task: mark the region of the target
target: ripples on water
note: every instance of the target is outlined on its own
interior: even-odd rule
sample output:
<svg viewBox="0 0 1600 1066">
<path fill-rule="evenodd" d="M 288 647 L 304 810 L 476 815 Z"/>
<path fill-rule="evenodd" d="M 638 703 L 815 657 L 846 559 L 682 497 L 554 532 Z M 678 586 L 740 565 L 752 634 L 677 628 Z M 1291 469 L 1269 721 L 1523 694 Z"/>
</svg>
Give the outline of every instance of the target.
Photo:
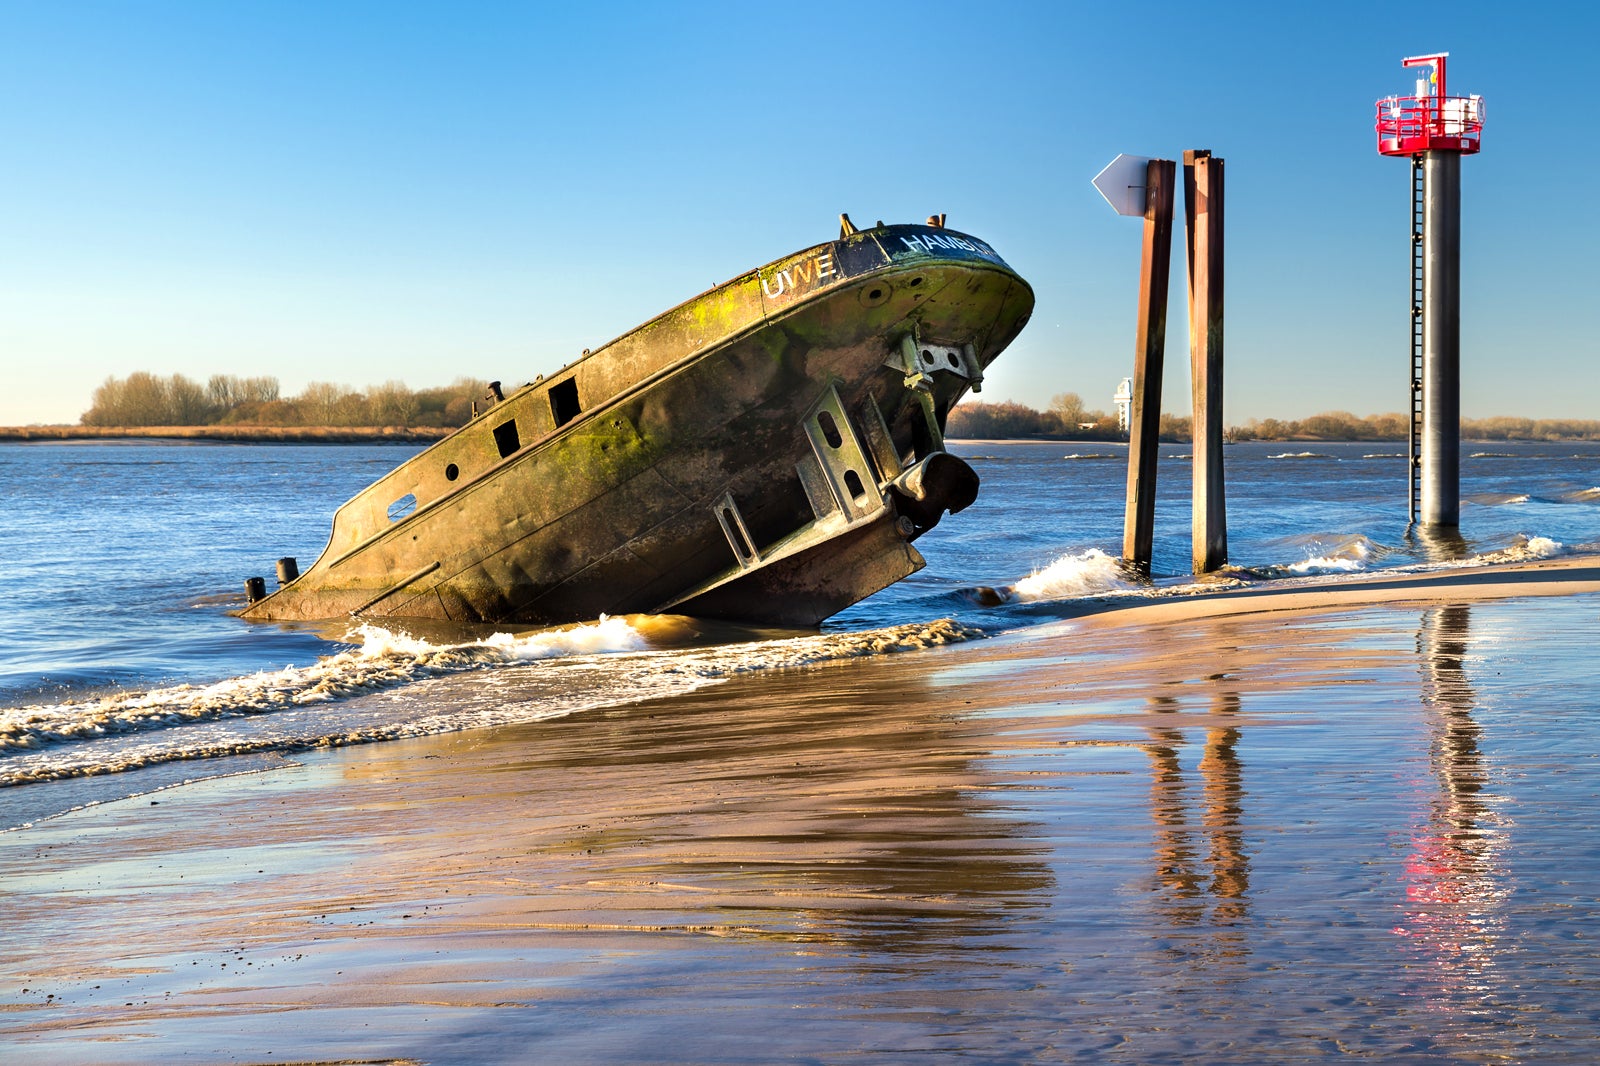
<svg viewBox="0 0 1600 1066">
<path fill-rule="evenodd" d="M 510 633 L 249 626 L 230 616 L 242 580 L 285 554 L 315 558 L 334 508 L 405 454 L 394 447 L 0 446 L 6 550 L 0 561 L 0 777 L 5 824 L 210 773 L 282 764 L 281 753 L 360 740 L 419 737 L 496 724 L 552 733 L 520 749 L 518 772 L 477 798 L 417 770 L 400 797 L 350 763 L 342 807 L 319 813 L 332 872 L 353 861 L 333 844 L 345 820 L 446 794 L 504 831 L 448 841 L 448 861 L 409 863 L 402 836 L 347 872 L 352 908 L 377 915 L 371 888 L 403 877 L 417 899 L 447 899 L 463 868 L 500 877 L 510 854 L 538 857 L 541 883 L 560 877 L 573 842 L 540 838 L 554 808 L 603 809 L 617 788 L 629 790 L 626 825 L 592 829 L 574 892 L 647 882 L 662 901 L 639 922 L 702 922 L 715 936 L 591 949 L 537 926 L 506 971 L 491 951 L 473 960 L 473 980 L 528 981 L 528 958 L 570 954 L 563 995 L 473 1030 L 514 1062 L 519 1039 L 598 1061 L 619 1061 L 674 1034 L 729 1061 L 748 1061 L 751 1038 L 774 1057 L 837 1062 L 874 1045 L 908 1059 L 1260 1062 L 1359 1057 L 1380 1061 L 1584 1063 L 1600 1059 L 1600 960 L 1585 932 L 1600 915 L 1589 835 L 1595 818 L 1595 597 L 1350 612 L 1303 622 L 1219 618 L 1143 635 L 1063 631 L 1062 649 L 1028 668 L 942 653 L 882 684 L 848 671 L 815 671 L 763 701 L 714 698 L 732 677 L 975 640 L 1053 621 L 1051 604 L 1144 594 L 1117 569 L 1124 467 L 1082 447 L 1050 445 L 965 446 L 985 484 L 978 503 L 919 542 L 930 567 L 812 633 L 760 633 L 672 618 L 628 618 Z M 1278 444 L 1228 449 L 1230 555 L 1262 575 L 1298 576 L 1560 553 L 1600 535 L 1600 449 L 1516 445 L 1463 462 L 1463 542 L 1427 544 L 1404 536 L 1404 460 L 1367 445 L 1324 445 L 1301 457 Z M 1188 483 L 1178 462 L 1163 464 L 1155 568 L 1163 583 L 1179 582 L 1188 557 Z M 696 694 L 669 728 L 622 718 L 550 719 L 658 695 Z M 269 817 L 238 842 L 246 877 L 208 876 L 247 906 L 278 826 Z M 706 1002 L 781 1003 L 785 1025 L 707 1033 Z M 795 754 L 791 769 L 731 761 L 754 736 Z M 607 1012 L 621 989 L 650 988 L 655 1012 Z M 160 824 L 129 809 L 119 833 L 159 846 Z M 118 920 L 132 929 L 144 872 L 132 862 Z M 748 894 L 736 909 L 699 913 L 697 899 L 721 889 Z M 144 962 L 156 1000 L 172 959 Z M 614 1056 L 584 1041 L 603 1022 Z M 699 803 L 729 813 L 723 820 L 684 813 Z"/>
<path fill-rule="evenodd" d="M 320 552 L 334 508 L 411 453 L 398 446 L 242 446 L 141 443 L 0 445 L 0 479 L 8 498 L 0 660 L 0 780 L 16 784 L 199 758 L 373 740 L 566 713 L 699 685 L 727 670 L 728 653 L 689 649 L 733 641 L 743 668 L 776 668 L 880 646 L 945 642 L 1038 622 L 1040 608 L 1077 599 L 1147 595 L 1118 568 L 1126 451 L 1057 444 L 958 445 L 984 479 L 979 501 L 918 542 L 930 567 L 830 621 L 825 636 L 771 641 L 765 633 L 663 620 L 618 619 L 554 632 L 487 632 L 248 625 L 232 617 L 243 578 L 290 554 L 308 564 Z M 1230 559 L 1261 578 L 1335 575 L 1463 558 L 1510 559 L 1551 555 L 1600 537 L 1600 447 L 1514 445 L 1470 454 L 1463 467 L 1465 541 L 1430 544 L 1406 538 L 1403 520 L 1403 460 L 1367 445 L 1318 445 L 1314 451 L 1251 443 L 1227 449 Z M 1187 452 L 1168 447 L 1159 485 L 1156 584 L 1180 584 L 1188 563 Z M 516 706 L 490 709 L 497 686 L 514 678 L 524 692 Z"/>
</svg>

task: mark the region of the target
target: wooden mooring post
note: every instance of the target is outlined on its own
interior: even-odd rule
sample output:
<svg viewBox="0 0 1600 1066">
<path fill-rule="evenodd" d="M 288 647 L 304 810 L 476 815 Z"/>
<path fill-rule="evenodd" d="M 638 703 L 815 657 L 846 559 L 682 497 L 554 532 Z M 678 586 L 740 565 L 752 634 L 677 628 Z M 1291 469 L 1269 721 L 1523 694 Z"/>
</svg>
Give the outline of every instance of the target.
<svg viewBox="0 0 1600 1066">
<path fill-rule="evenodd" d="M 1223 419 L 1224 161 L 1204 149 L 1184 152 L 1186 229 L 1192 397 L 1193 469 L 1192 492 L 1192 558 L 1194 574 L 1208 573 L 1227 565 L 1226 513 L 1223 464 Z"/>
<path fill-rule="evenodd" d="M 1147 576 L 1151 568 L 1159 441 L 1160 406 L 1168 298 L 1176 163 L 1171 160 L 1152 159 L 1147 165 L 1139 306 L 1139 320 L 1129 426 L 1129 459 L 1123 545 L 1123 566 Z"/>
</svg>

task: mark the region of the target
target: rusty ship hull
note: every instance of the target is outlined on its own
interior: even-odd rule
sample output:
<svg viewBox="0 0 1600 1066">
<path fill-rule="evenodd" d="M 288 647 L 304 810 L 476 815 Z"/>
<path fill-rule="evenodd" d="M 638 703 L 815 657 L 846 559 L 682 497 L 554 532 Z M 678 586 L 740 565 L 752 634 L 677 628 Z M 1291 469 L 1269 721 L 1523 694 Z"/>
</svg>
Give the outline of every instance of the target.
<svg viewBox="0 0 1600 1066">
<path fill-rule="evenodd" d="M 1032 289 L 984 241 L 936 225 L 875 226 L 796 253 L 705 292 L 554 373 L 499 398 L 460 429 L 408 460 L 338 509 L 328 544 L 314 565 L 239 612 L 250 620 L 409 619 L 555 624 L 623 613 L 671 613 L 776 625 L 810 626 L 923 567 L 914 539 L 976 498 L 978 476 L 943 447 L 947 412 L 1025 325 L 1033 306 Z"/>
</svg>

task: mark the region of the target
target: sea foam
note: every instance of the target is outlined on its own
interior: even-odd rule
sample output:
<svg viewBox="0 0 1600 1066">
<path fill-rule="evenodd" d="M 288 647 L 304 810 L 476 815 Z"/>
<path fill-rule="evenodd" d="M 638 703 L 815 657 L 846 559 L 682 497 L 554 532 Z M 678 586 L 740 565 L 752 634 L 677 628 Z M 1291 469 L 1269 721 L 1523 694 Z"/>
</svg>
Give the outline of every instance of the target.
<svg viewBox="0 0 1600 1066">
<path fill-rule="evenodd" d="M 469 643 L 439 645 L 407 633 L 368 625 L 354 632 L 361 644 L 303 666 L 267 671 L 206 685 L 186 685 L 110 695 L 94 700 L 0 710 L 0 785 L 110 773 L 176 760 L 316 748 L 535 721 L 586 710 L 677 694 L 754 671 L 786 669 L 863 656 L 908 651 L 981 638 L 983 631 L 947 619 L 868 630 L 685 648 L 681 636 L 693 627 L 664 619 L 636 616 L 523 634 L 500 633 Z M 670 635 L 673 648 L 651 646 L 651 630 Z"/>
<path fill-rule="evenodd" d="M 1089 549 L 1079 554 L 1062 556 L 1043 568 L 1018 581 L 1007 589 L 999 590 L 1008 602 L 1030 602 L 1065 599 L 1136 588 L 1125 575 L 1119 560 L 1098 549 Z"/>
<path fill-rule="evenodd" d="M 1474 562 L 1488 564 L 1497 563 L 1520 562 L 1558 557 L 1569 553 L 1568 549 L 1561 543 L 1547 537 L 1518 534 L 1507 547 L 1481 554 L 1475 557 Z"/>
<path fill-rule="evenodd" d="M 1289 573 L 1302 576 L 1360 572 L 1366 570 L 1374 554 L 1372 543 L 1366 537 L 1353 537 L 1331 549 L 1309 556 L 1304 560 L 1289 565 L 1285 568 Z"/>
</svg>

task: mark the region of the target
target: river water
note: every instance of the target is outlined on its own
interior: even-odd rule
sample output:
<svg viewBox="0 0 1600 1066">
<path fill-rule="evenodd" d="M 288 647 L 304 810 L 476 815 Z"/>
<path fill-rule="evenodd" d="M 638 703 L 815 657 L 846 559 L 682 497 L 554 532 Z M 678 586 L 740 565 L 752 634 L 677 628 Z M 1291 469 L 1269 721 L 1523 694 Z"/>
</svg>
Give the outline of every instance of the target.
<svg viewBox="0 0 1600 1066">
<path fill-rule="evenodd" d="M 405 446 L 221 445 L 140 442 L 0 445 L 0 591 L 0 784 L 35 788 L 25 800 L 12 788 L 0 792 L 0 815 L 15 819 L 224 770 L 211 760 L 269 756 L 306 748 L 527 721 L 701 687 L 739 673 L 874 652 L 960 641 L 1039 623 L 1079 596 L 1144 596 L 1118 570 L 1127 450 L 1103 444 L 957 442 L 984 484 L 978 502 L 919 540 L 928 568 L 834 618 L 816 635 L 701 627 L 680 619 L 608 619 L 552 631 L 472 632 L 370 627 L 325 630 L 245 623 L 234 617 L 247 575 L 270 574 L 278 556 L 296 556 L 305 567 L 320 553 L 335 507 L 413 452 Z M 1250 443 L 1227 448 L 1230 562 L 1287 579 L 1488 558 L 1522 558 L 1590 548 L 1600 539 L 1600 444 L 1503 444 L 1464 447 L 1462 544 L 1428 544 L 1407 536 L 1403 455 L 1395 445 Z M 1166 445 L 1161 463 L 1154 569 L 1159 587 L 1183 582 L 1189 555 L 1188 455 Z M 977 586 L 1000 587 L 1008 602 L 986 608 L 970 593 Z M 499 698 L 508 669 L 521 684 L 517 702 Z M 427 679 L 427 699 L 406 695 Z"/>
<path fill-rule="evenodd" d="M 0 445 L 0 829 L 0 939 L 11 943 L 0 1044 L 36 1062 L 258 1061 L 275 1058 L 516 1063 L 535 1048 L 550 1061 L 1175 1061 L 1592 1062 L 1600 1059 L 1600 869 L 1590 837 L 1600 814 L 1600 663 L 1592 649 L 1600 598 L 1590 595 L 1198 621 L 1147 632 L 1063 630 L 1076 598 L 1143 598 L 1117 571 L 1126 451 L 1107 445 L 956 442 L 984 480 L 979 502 L 918 541 L 929 568 L 808 633 L 759 633 L 671 619 L 617 618 L 553 630 L 494 633 L 315 631 L 238 621 L 242 582 L 285 554 L 314 559 L 336 506 L 410 453 L 399 446 Z M 1464 447 L 1461 543 L 1424 542 L 1406 534 L 1403 459 L 1391 444 L 1240 444 L 1227 450 L 1230 560 L 1275 581 L 1595 551 L 1600 540 L 1600 445 L 1524 444 Z M 483 907 L 554 907 L 545 921 L 510 921 L 482 940 L 478 911 L 430 919 L 475 949 L 454 975 L 399 937 L 365 969 L 358 951 L 318 949 L 320 927 L 282 939 L 255 921 L 308 884 L 321 893 L 306 916 L 399 930 L 419 901 L 455 900 L 472 883 Z M 1161 588 L 1188 580 L 1188 462 L 1164 448 L 1155 570 Z M 192 883 L 171 879 L 162 811 L 215 809 L 221 846 L 182 854 Z M 294 819 L 251 816 L 276 793 L 316 781 L 340 802 Z M 436 803 L 496 832 L 443 835 L 395 813 Z M 211 777 L 179 797 L 100 806 L 93 822 L 49 815 Z M 564 835 L 622 796 L 622 814 L 576 854 Z M 616 892 L 608 934 L 560 903 Z M 798 675 L 788 668 L 940 646 L 953 647 Z M 629 705 L 663 695 L 674 714 L 628 716 Z M 382 751 L 411 752 L 402 795 Z M 190 906 L 228 939 L 175 923 Z M 793 753 L 793 771 L 773 774 L 770 746 Z M 1001 673 L 973 653 L 1012 647 Z M 293 1028 L 280 1010 L 303 997 Z"/>
</svg>

